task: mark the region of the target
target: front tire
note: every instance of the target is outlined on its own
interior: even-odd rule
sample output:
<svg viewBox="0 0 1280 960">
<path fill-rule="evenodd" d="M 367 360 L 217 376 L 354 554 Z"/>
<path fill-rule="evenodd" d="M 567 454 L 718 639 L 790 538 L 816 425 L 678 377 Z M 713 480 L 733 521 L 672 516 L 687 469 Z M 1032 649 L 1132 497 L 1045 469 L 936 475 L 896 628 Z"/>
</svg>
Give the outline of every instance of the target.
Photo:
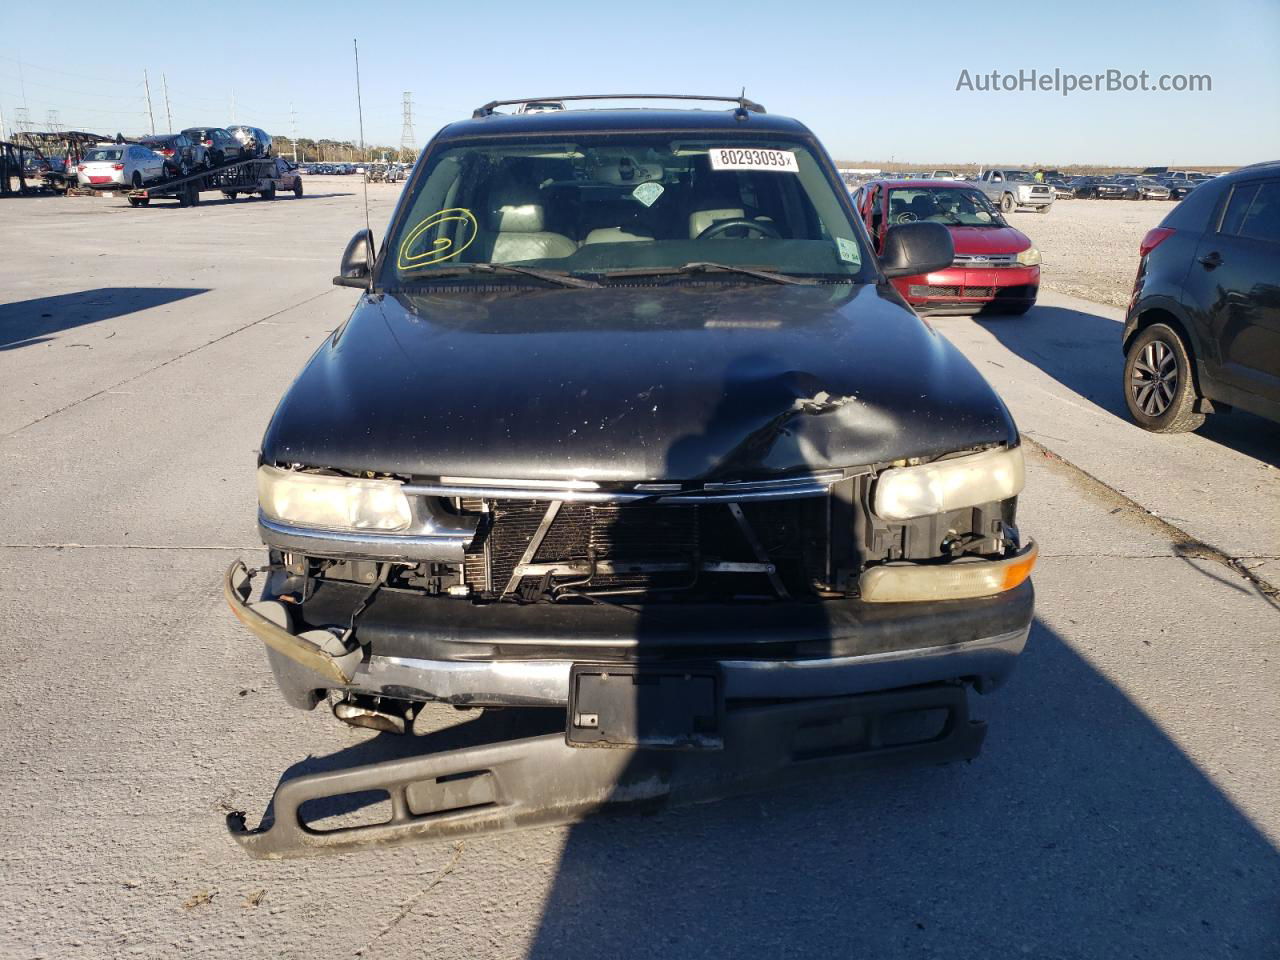
<svg viewBox="0 0 1280 960">
<path fill-rule="evenodd" d="M 1194 410 L 1198 395 L 1195 387 L 1190 354 L 1181 335 L 1169 325 L 1157 323 L 1141 331 L 1127 350 L 1124 368 L 1124 387 L 1126 404 L 1135 423 L 1149 431 L 1159 433 L 1179 433 L 1194 430 L 1204 423 L 1205 415 Z"/>
<path fill-rule="evenodd" d="M 1012 213 L 1016 207 L 1016 202 L 1012 194 L 1007 193 L 1002 196 L 1000 204 L 1000 208 L 1003 213 Z"/>
<path fill-rule="evenodd" d="M 295 197 L 302 198 L 304 191 L 303 184 L 300 176 L 295 182 L 293 190 Z"/>
</svg>

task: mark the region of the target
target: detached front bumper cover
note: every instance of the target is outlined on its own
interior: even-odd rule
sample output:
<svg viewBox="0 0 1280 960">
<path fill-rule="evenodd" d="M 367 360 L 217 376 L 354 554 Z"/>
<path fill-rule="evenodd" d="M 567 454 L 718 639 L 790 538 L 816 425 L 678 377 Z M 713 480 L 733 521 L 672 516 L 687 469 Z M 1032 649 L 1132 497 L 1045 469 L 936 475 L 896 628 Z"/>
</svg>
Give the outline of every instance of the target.
<svg viewBox="0 0 1280 960">
<path fill-rule="evenodd" d="M 370 846 L 574 822 L 611 805 L 690 803 L 863 769 L 906 763 L 939 763 L 976 757 L 985 736 L 985 725 L 968 720 L 966 692 L 962 685 L 946 684 L 889 692 L 732 709 L 723 716 L 723 750 L 672 751 L 629 748 L 585 749 L 567 745 L 564 734 L 551 734 L 397 759 L 343 770 L 305 775 L 279 784 L 262 825 L 249 831 L 243 813 L 231 813 L 226 820 L 231 834 L 252 858 L 278 859 L 343 852 Z M 304 803 L 382 790 L 390 797 L 391 815 L 384 823 L 323 830 L 307 825 L 301 811 Z"/>
</svg>

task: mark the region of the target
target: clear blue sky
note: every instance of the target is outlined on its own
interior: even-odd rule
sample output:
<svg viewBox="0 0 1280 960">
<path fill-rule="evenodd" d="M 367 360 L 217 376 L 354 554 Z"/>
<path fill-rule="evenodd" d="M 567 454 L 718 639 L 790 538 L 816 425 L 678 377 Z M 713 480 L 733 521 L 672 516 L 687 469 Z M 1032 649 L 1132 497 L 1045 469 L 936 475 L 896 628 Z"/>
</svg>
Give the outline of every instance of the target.
<svg viewBox="0 0 1280 960">
<path fill-rule="evenodd" d="M 63 125 L 114 133 L 148 130 L 141 73 L 149 71 L 158 131 L 167 128 L 160 75 L 167 77 L 175 127 L 243 122 L 288 135 L 293 104 L 301 136 L 357 137 L 351 41 L 360 40 L 366 142 L 400 143 L 402 90 L 412 90 L 417 143 L 487 99 L 567 93 L 629 91 L 735 93 L 742 87 L 770 109 L 806 121 L 837 158 L 967 162 L 1169 164 L 1241 163 L 1280 158 L 1280 0 L 1208 3 L 1173 0 L 1146 5 L 1085 0 L 1063 4 L 912 1 L 901 15 L 891 5 L 809 0 L 518 2 L 227 2 L 172 4 L 58 2 L 57 29 L 30 17 L 9 18 L 0 43 L 0 108 L 9 127 L 24 104 L 38 127 L 55 108 Z M 955 90 L 961 71 L 1010 73 L 1034 68 L 1042 71 L 1210 74 L 1212 93 L 980 93 Z"/>
</svg>

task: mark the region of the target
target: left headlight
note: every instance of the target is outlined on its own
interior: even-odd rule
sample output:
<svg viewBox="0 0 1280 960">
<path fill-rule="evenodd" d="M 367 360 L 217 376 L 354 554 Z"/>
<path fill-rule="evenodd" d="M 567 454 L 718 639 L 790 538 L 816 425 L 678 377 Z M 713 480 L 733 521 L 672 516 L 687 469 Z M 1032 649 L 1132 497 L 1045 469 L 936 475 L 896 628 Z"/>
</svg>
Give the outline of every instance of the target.
<svg viewBox="0 0 1280 960">
<path fill-rule="evenodd" d="M 876 515 L 888 520 L 905 520 L 938 514 L 964 507 L 1008 499 L 1019 494 L 1024 487 L 1024 461 L 1020 447 L 995 449 L 922 465 L 890 469 L 883 472 L 876 482 L 873 508 Z"/>
<path fill-rule="evenodd" d="M 285 470 L 267 464 L 258 468 L 257 481 L 259 506 L 266 517 L 286 523 L 318 528 L 394 531 L 406 530 L 412 522 L 410 507 L 399 481 L 331 476 Z"/>
<path fill-rule="evenodd" d="M 1037 248 L 1031 246 L 1017 254 L 1017 263 L 1021 265 L 1028 266 L 1038 265 L 1042 263 L 1040 253 Z"/>
</svg>

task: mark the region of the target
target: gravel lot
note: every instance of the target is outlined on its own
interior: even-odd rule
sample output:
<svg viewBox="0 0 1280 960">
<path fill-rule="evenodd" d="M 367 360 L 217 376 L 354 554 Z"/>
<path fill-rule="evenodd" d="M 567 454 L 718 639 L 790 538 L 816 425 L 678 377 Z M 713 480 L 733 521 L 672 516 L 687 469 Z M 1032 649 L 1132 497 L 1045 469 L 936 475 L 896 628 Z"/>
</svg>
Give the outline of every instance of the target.
<svg viewBox="0 0 1280 960">
<path fill-rule="evenodd" d="M 975 707 L 992 725 L 984 754 L 973 763 L 876 773 L 819 786 L 641 816 L 603 817 L 584 824 L 284 863 L 249 861 L 224 831 L 225 813 L 245 809 L 255 825 L 280 778 L 353 759 L 369 762 L 404 751 L 403 741 L 343 727 L 324 711 L 293 712 L 277 696 L 261 650 L 233 620 L 219 594 L 219 576 L 233 557 L 261 558 L 254 525 L 254 454 L 277 398 L 320 340 L 347 316 L 358 293 L 328 284 L 345 241 L 364 223 L 357 179 L 308 178 L 307 197 L 131 210 L 118 200 L 50 199 L 0 200 L 9 245 L 0 267 L 0 721 L 7 732 L 5 802 L 0 808 L 0 958 L 464 958 L 861 956 L 883 958 L 1272 958 L 1280 956 L 1280 669 L 1276 598 L 1237 568 L 1280 582 L 1280 430 L 1244 414 L 1213 418 L 1200 433 L 1158 438 L 1129 425 L 1118 402 L 1119 310 L 1049 290 L 1026 317 L 933 321 L 999 389 L 1031 441 L 1019 524 L 1041 544 L 1036 622 L 1016 676 Z M 1126 296 L 1138 238 L 1168 205 L 1068 200 L 1047 216 L 1017 215 L 1016 223 L 1099 300 Z M 399 187 L 372 184 L 373 225 L 380 236 Z"/>
<path fill-rule="evenodd" d="M 1138 246 L 1145 233 L 1160 222 L 1175 205 L 1168 201 L 1137 201 L 1088 199 L 1068 200 L 1059 199 L 1047 215 L 1025 212 L 1012 215 L 1012 224 L 1030 237 L 1043 254 L 1042 287 L 1085 299 L 1117 306 L 1127 306 L 1138 264 Z"/>
</svg>

